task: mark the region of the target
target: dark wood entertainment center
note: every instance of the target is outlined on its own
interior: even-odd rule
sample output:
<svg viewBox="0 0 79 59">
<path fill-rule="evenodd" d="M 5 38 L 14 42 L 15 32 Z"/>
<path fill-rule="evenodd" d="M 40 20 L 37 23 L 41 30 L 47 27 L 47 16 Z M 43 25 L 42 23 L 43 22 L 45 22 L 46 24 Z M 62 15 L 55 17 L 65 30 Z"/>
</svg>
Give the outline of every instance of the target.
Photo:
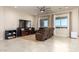
<svg viewBox="0 0 79 59">
<path fill-rule="evenodd" d="M 17 36 L 19 37 L 20 36 L 24 36 L 28 35 L 36 33 L 35 32 L 35 28 L 31 27 L 31 21 L 27 20 L 19 20 L 19 27 L 17 29 Z M 28 24 L 29 22 L 29 26 Z"/>
<path fill-rule="evenodd" d="M 27 29 L 23 28 L 17 28 L 17 37 L 22 36 L 31 35 L 29 34 L 34 34 L 35 33 L 35 29 L 32 27 Z"/>
<path fill-rule="evenodd" d="M 19 27 L 16 30 L 7 30 L 5 31 L 5 39 L 11 39 L 12 38 L 20 37 L 20 36 L 26 36 L 26 35 L 30 35 L 35 33 L 35 28 L 34 27 L 31 27 L 31 21 L 28 20 L 19 20 Z M 29 23 L 29 26 L 28 26 L 28 23 Z M 14 32 L 15 32 L 15 33 Z M 14 34 L 13 33 L 14 33 Z"/>
</svg>

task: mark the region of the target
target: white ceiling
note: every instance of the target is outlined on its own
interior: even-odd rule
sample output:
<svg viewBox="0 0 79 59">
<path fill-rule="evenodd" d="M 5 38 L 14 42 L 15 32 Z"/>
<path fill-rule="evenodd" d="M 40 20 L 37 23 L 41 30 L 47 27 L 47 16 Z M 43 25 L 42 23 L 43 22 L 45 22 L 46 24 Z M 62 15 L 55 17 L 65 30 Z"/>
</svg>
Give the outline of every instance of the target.
<svg viewBox="0 0 79 59">
<path fill-rule="evenodd" d="M 44 14 L 40 12 L 39 8 L 44 7 L 42 6 L 14 6 L 11 8 L 15 8 L 15 9 L 23 11 L 33 15 L 42 14 Z M 78 6 L 45 6 L 47 10 L 45 13 L 53 13 L 61 11 L 70 10 L 74 8 L 78 8 Z"/>
</svg>

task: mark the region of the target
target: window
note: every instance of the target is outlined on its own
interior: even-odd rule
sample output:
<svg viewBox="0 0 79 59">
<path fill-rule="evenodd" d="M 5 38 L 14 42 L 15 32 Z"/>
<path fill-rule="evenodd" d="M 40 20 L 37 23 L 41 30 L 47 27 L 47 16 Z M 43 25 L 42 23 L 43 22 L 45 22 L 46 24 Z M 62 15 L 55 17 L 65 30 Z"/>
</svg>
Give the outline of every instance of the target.
<svg viewBox="0 0 79 59">
<path fill-rule="evenodd" d="M 26 26 L 29 27 L 31 27 L 31 21 L 27 21 L 27 22 Z"/>
<path fill-rule="evenodd" d="M 67 16 L 63 17 L 56 17 L 55 22 L 55 26 L 58 27 L 67 27 Z"/>
<path fill-rule="evenodd" d="M 56 27 L 60 27 L 60 20 L 58 19 L 56 19 L 55 24 Z"/>
<path fill-rule="evenodd" d="M 44 27 L 48 27 L 48 20 L 45 20 L 44 23 Z"/>
<path fill-rule="evenodd" d="M 61 26 L 63 27 L 67 27 L 67 17 L 65 20 L 65 18 L 61 20 Z"/>
<path fill-rule="evenodd" d="M 40 27 L 48 27 L 48 20 L 46 19 L 41 19 L 40 22 Z"/>
</svg>

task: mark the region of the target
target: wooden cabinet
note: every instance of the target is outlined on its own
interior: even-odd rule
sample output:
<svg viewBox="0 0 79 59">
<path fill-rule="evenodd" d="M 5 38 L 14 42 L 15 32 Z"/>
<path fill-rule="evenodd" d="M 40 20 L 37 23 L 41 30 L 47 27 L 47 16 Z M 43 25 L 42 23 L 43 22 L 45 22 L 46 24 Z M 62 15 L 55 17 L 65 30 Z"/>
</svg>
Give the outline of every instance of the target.
<svg viewBox="0 0 79 59">
<path fill-rule="evenodd" d="M 28 32 L 24 31 L 23 32 L 22 30 L 21 35 L 24 36 L 28 35 Z"/>
<path fill-rule="evenodd" d="M 30 28 L 27 29 L 23 28 L 18 28 L 17 31 L 17 36 L 20 37 L 18 36 L 23 36 L 33 34 L 35 33 L 35 29 L 33 28 L 28 29 Z"/>
</svg>

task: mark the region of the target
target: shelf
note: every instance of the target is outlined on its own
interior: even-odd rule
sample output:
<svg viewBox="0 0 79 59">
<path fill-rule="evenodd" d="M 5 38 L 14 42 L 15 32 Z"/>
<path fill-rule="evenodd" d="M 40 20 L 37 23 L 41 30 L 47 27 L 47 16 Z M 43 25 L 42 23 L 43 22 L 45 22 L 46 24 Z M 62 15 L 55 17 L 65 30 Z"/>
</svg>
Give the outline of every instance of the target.
<svg viewBox="0 0 79 59">
<path fill-rule="evenodd" d="M 5 33 L 5 39 L 9 39 L 16 38 L 16 30 L 6 30 Z"/>
</svg>

